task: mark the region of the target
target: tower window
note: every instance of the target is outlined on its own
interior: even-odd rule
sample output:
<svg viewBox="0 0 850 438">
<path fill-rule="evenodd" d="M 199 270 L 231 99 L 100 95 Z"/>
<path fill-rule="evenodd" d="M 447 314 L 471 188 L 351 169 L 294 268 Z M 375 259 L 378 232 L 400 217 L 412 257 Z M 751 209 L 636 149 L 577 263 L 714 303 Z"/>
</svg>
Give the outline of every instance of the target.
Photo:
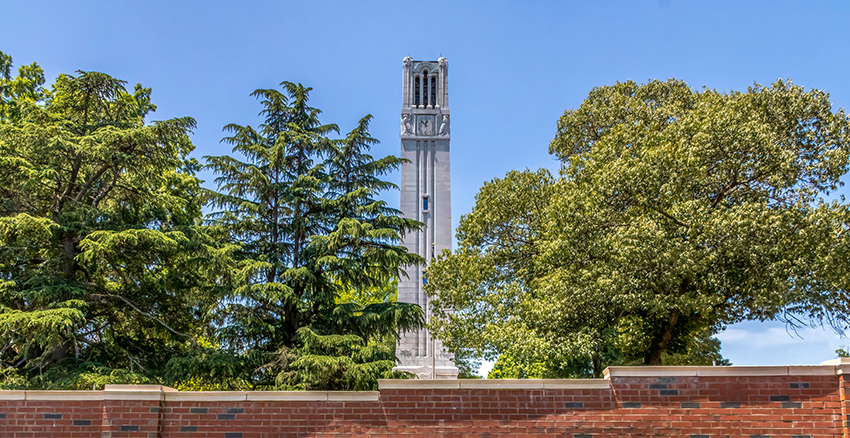
<svg viewBox="0 0 850 438">
<path fill-rule="evenodd" d="M 430 94 L 428 90 L 429 82 L 428 70 L 424 70 L 423 73 L 423 79 L 424 77 L 423 86 L 423 98 L 425 107 L 426 107 L 431 104 L 429 101 L 429 96 Z"/>
<path fill-rule="evenodd" d="M 423 199 L 422 205 L 423 211 L 428 211 L 429 209 L 429 199 L 426 195 Z"/>
<path fill-rule="evenodd" d="M 421 81 L 419 76 L 415 76 L 414 81 L 414 105 L 419 107 L 420 103 L 420 95 Z"/>
<path fill-rule="evenodd" d="M 430 104 L 432 107 L 436 105 L 436 84 L 437 80 L 436 76 L 431 76 L 430 81 Z"/>
</svg>

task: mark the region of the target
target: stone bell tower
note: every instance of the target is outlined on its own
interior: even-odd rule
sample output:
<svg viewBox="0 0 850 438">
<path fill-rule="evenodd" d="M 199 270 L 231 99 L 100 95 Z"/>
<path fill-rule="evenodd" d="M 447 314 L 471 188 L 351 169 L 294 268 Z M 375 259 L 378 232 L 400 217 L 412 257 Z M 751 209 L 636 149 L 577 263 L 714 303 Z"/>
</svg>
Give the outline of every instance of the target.
<svg viewBox="0 0 850 438">
<path fill-rule="evenodd" d="M 450 175 L 450 122 L 448 92 L 448 61 L 442 57 L 435 61 L 414 61 L 410 56 L 403 59 L 403 82 L 401 121 L 401 157 L 411 161 L 401 166 L 401 209 L 405 217 L 415 219 L 425 224 L 421 231 L 407 234 L 402 241 L 406 248 L 426 259 L 427 263 L 444 249 L 451 249 L 452 239 Z M 459 374 L 450 354 L 444 351 L 440 340 L 432 338 L 428 330 L 424 329 L 403 334 L 396 349 L 400 361 L 397 370 L 412 372 L 422 379 L 454 379 Z M 431 313 L 424 289 L 427 278 L 424 274 L 424 266 L 412 266 L 407 269 L 408 278 L 399 279 L 398 301 L 419 304 L 426 313 L 426 321 L 430 320 Z"/>
</svg>

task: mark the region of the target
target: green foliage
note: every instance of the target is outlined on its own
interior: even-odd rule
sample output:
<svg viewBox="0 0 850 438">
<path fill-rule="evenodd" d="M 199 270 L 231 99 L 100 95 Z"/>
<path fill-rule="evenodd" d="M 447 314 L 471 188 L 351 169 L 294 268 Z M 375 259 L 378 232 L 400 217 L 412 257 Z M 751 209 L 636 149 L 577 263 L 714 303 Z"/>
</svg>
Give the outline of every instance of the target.
<svg viewBox="0 0 850 438">
<path fill-rule="evenodd" d="M 181 389 L 212 390 L 271 388 L 374 389 L 378 378 L 405 377 L 392 372 L 397 331 L 421 327 L 424 315 L 418 306 L 395 302 L 397 278 L 402 267 L 422 260 L 399 245 L 400 235 L 421 226 L 375 198 L 380 191 L 395 188 L 380 177 L 402 165 L 397 157 L 374 159 L 367 152 L 377 141 L 368 132 L 371 115 L 363 118 L 354 130 L 338 141 L 327 137 L 339 128 L 319 123 L 320 110 L 308 106 L 310 88 L 285 82 L 282 90 L 256 90 L 252 95 L 261 99 L 263 123 L 257 128 L 232 124 L 225 127 L 236 156 L 207 157 L 220 192 L 203 191 L 194 173 L 201 165 L 186 156 L 194 149 L 188 136 L 196 121 L 188 117 L 148 123 L 145 118 L 155 110 L 150 90 L 139 85 L 129 92 L 125 82 L 95 71 L 60 76 L 48 90 L 38 65 L 22 66 L 13 77 L 11 57 L 0 52 L 0 372 L 3 388 L 90 388 L 112 383 L 164 383 Z M 202 211 L 207 204 L 218 210 L 204 222 Z"/>
<path fill-rule="evenodd" d="M 308 105 L 310 88 L 284 81 L 281 91 L 273 89 L 256 90 L 252 95 L 261 100 L 263 123 L 256 128 L 232 124 L 224 128 L 232 135 L 224 139 L 238 156 L 207 157 L 208 167 L 216 173 L 219 192 L 209 194 L 213 205 L 219 210 L 210 217 L 240 244 L 234 288 L 218 311 L 222 348 L 241 359 L 242 373 L 251 387 L 315 389 L 375 389 L 378 378 L 393 377 L 395 329 L 409 330 L 422 325 L 422 311 L 417 306 L 396 302 L 389 292 L 402 267 L 422 260 L 399 245 L 400 235 L 418 227 L 419 223 L 400 217 L 400 213 L 374 198 L 378 192 L 395 187 L 379 177 L 399 167 L 402 160 L 392 157 L 375 160 L 367 152 L 377 141 L 368 135 L 369 115 L 361 119 L 357 127 L 340 141 L 328 138 L 338 127 L 319 123 L 319 110 Z"/>
<path fill-rule="evenodd" d="M 210 331 L 203 314 L 215 301 L 231 248 L 221 243 L 224 235 L 201 224 L 200 186 L 193 173 L 198 164 L 186 156 L 193 148 L 188 136 L 196 121 L 188 117 L 148 123 L 145 118 L 156 109 L 150 99 L 151 90 L 138 85 L 129 93 L 124 82 L 97 71 L 59 76 L 49 90 L 44 88 L 44 74 L 37 65 L 20 67 L 18 77 L 11 77 L 11 58 L 0 53 L 0 364 L 6 386 L 21 387 L 86 389 L 108 383 L 136 383 L 163 380 L 168 356 L 194 348 L 195 338 Z"/>
<path fill-rule="evenodd" d="M 828 323 L 841 332 L 848 321 L 848 205 L 824 200 L 847 170 L 850 132 L 844 111 L 833 112 L 827 94 L 779 81 L 770 87 L 754 86 L 745 92 L 694 91 L 681 81 L 629 82 L 593 89 L 579 109 L 564 113 L 549 151 L 564 162 L 558 179 L 543 171 L 513 172 L 482 187 L 472 213 L 463 217 L 458 231 L 459 249 L 453 254 L 445 254 L 429 268 L 429 285 L 436 307 L 456 309 L 442 314 L 436 328 L 452 351 L 467 348 L 486 357 L 507 354 L 520 364 L 543 363 L 549 371 L 574 361 L 598 376 L 604 365 L 622 363 L 723 364 L 718 343 L 711 335 L 738 321 L 777 319 L 793 325 Z"/>
<path fill-rule="evenodd" d="M 492 369 L 488 374 L 487 379 L 537 379 L 544 378 L 545 372 L 545 365 L 538 363 L 519 363 L 516 359 L 509 355 L 500 355 Z"/>
</svg>

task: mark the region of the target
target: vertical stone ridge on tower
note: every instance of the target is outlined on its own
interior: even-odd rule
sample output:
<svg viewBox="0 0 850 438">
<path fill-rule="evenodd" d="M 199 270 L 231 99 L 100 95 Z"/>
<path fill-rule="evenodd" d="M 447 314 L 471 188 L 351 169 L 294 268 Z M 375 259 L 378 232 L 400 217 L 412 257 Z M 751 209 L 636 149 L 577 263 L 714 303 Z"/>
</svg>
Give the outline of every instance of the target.
<svg viewBox="0 0 850 438">
<path fill-rule="evenodd" d="M 452 240 L 450 176 L 450 121 L 448 91 L 448 61 L 442 57 L 435 61 L 414 61 L 410 56 L 403 59 L 403 86 L 401 120 L 401 157 L 410 161 L 401 166 L 401 209 L 405 217 L 415 219 L 425 224 L 422 230 L 404 235 L 403 244 L 409 250 L 425 258 L 427 263 L 444 249 L 451 250 Z M 397 347 L 397 355 L 400 360 L 396 370 L 412 372 L 422 379 L 457 379 L 458 371 L 450 354 L 444 351 L 441 340 L 431 338 L 427 328 L 403 334 Z M 400 278 L 398 289 L 398 301 L 419 304 L 426 313 L 426 321 L 430 320 L 431 313 L 423 287 L 427 280 L 424 274 L 425 266 L 411 266 L 406 269 L 408 278 Z"/>
</svg>

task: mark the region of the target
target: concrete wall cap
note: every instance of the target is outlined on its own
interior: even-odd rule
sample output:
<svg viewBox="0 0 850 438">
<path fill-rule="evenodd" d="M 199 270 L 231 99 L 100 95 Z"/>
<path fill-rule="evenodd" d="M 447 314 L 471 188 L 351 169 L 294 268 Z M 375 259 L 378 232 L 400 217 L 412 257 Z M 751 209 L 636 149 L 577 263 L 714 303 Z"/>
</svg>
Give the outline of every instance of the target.
<svg viewBox="0 0 850 438">
<path fill-rule="evenodd" d="M 163 395 L 165 401 L 247 401 L 247 391 L 179 391 L 177 392 L 164 392 Z"/>
<path fill-rule="evenodd" d="M 821 365 L 837 365 L 850 364 L 850 357 L 840 357 L 842 358 L 838 358 L 824 361 L 819 364 Z"/>
<path fill-rule="evenodd" d="M 103 391 L 103 400 L 122 400 L 159 401 L 163 399 L 163 391 L 136 391 L 130 390 L 126 391 L 118 390 L 111 390 L 107 391 Z"/>
<path fill-rule="evenodd" d="M 838 375 L 846 375 L 850 374 L 850 364 L 841 364 L 835 366 L 829 367 L 833 369 L 834 369 L 835 374 Z"/>
<path fill-rule="evenodd" d="M 544 389 L 544 381 L 540 379 L 470 379 L 468 380 L 459 380 L 461 389 Z"/>
<path fill-rule="evenodd" d="M 429 380 L 407 379 L 378 379 L 379 389 L 408 389 L 412 390 L 419 389 L 460 389 L 460 380 Z"/>
<path fill-rule="evenodd" d="M 606 379 L 548 379 L 544 380 L 544 389 L 611 389 L 610 381 Z"/>
<path fill-rule="evenodd" d="M 0 400 L 26 400 L 26 391 L 8 390 L 0 390 Z"/>
<path fill-rule="evenodd" d="M 328 401 L 367 401 L 378 402 L 380 399 L 380 392 L 376 391 L 331 391 L 327 393 Z"/>
<path fill-rule="evenodd" d="M 491 389 L 495 390 L 534 389 L 610 389 L 610 381 L 603 379 L 463 379 L 450 381 L 444 380 L 391 380 L 379 380 L 379 389 L 407 389 L 411 390 L 422 389 Z"/>
<path fill-rule="evenodd" d="M 88 391 L 66 390 L 31 390 L 26 392 L 26 400 L 52 400 L 75 401 L 95 400 L 100 401 L 104 399 L 104 395 L 103 391 Z"/>
<path fill-rule="evenodd" d="M 696 376 L 767 376 L 804 375 L 835 375 L 834 367 L 819 365 L 795 365 L 793 366 L 641 366 L 637 367 L 619 366 L 608 367 L 604 372 L 605 378 L 618 377 L 635 377 Z"/>
<path fill-rule="evenodd" d="M 815 365 L 792 365 L 788 367 L 788 375 L 835 375 L 836 371 L 835 367 L 831 366 Z"/>
<path fill-rule="evenodd" d="M 697 377 L 697 367 L 689 366 L 641 366 L 637 367 L 625 366 L 611 366 L 602 371 L 606 379 L 613 377 L 641 377 L 664 376 L 686 376 Z"/>
<path fill-rule="evenodd" d="M 166 387 L 159 385 L 141 385 L 119 384 L 105 384 L 104 387 L 104 391 L 154 391 L 159 392 L 163 391 Z M 172 388 L 167 388 L 172 390 Z"/>
<path fill-rule="evenodd" d="M 328 391 L 253 391 L 251 392 L 247 392 L 247 401 L 328 401 Z"/>
</svg>

